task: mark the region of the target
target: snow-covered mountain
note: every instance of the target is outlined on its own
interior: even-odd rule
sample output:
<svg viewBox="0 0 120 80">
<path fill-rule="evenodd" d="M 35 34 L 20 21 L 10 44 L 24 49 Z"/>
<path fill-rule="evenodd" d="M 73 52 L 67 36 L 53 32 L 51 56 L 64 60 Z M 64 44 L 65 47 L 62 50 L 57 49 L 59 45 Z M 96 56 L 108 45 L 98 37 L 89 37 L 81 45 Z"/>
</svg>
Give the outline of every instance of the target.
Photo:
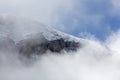
<svg viewBox="0 0 120 80">
<path fill-rule="evenodd" d="M 48 51 L 55 53 L 63 53 L 63 51 L 68 52 L 73 52 L 81 49 L 82 48 L 90 48 L 91 50 L 89 52 L 92 50 L 96 51 L 100 48 L 103 52 L 99 54 L 106 55 L 106 54 L 108 55 L 110 53 L 104 53 L 103 54 L 104 50 L 108 50 L 107 48 L 100 43 L 94 42 L 96 41 L 91 41 L 79 38 L 73 36 L 59 31 L 51 27 L 49 27 L 37 21 L 24 19 L 23 18 L 19 18 L 12 16 L 1 16 L 0 19 L 0 44 L 1 50 L 6 50 L 4 49 L 11 50 L 11 49 L 17 51 L 17 53 L 25 55 L 30 56 L 34 54 L 43 54 L 47 52 Z M 96 46 L 97 44 L 97 48 L 93 48 L 91 47 Z M 97 52 L 95 55 L 98 54 Z"/>
</svg>

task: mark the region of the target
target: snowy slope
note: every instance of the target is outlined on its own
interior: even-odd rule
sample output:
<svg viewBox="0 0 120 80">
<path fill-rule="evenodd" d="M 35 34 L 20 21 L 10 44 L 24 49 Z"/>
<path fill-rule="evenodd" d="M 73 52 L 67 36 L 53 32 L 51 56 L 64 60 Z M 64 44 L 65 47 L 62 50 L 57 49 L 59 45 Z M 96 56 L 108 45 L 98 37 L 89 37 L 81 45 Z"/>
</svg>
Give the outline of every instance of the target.
<svg viewBox="0 0 120 80">
<path fill-rule="evenodd" d="M 48 26 L 41 23 L 37 21 L 25 19 L 24 18 L 20 18 L 13 16 L 3 15 L 1 16 L 0 17 L 0 35 L 1 37 L 4 36 L 10 37 L 16 41 L 19 41 L 25 38 L 32 36 L 41 34 L 48 40 L 53 40 L 61 38 L 61 37 L 67 40 L 75 40 L 79 41 L 80 40 L 84 40 L 79 38 L 78 38 L 71 35 L 66 34 L 62 32 L 56 30 L 51 27 L 48 27 Z"/>
</svg>

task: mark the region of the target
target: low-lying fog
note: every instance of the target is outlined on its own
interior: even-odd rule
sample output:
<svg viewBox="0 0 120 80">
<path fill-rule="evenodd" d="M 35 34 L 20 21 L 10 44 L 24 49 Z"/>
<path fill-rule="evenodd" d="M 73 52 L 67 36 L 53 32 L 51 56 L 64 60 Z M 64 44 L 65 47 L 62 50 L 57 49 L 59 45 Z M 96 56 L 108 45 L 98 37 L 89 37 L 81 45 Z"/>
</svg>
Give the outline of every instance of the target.
<svg viewBox="0 0 120 80">
<path fill-rule="evenodd" d="M 102 44 L 106 46 L 106 48 L 100 44 L 101 42 L 93 40 L 91 40 L 90 44 L 88 44 L 85 46 L 81 48 L 76 52 L 69 52 L 69 53 L 62 51 L 65 53 L 63 54 L 57 54 L 49 52 L 47 52 L 47 54 L 41 56 L 37 56 L 37 58 L 36 60 L 30 59 L 26 60 L 24 56 L 22 60 L 19 57 L 18 52 L 17 54 L 14 50 L 10 52 L 6 49 L 1 50 L 0 53 L 0 80 L 119 80 L 120 78 L 120 52 L 119 48 L 120 38 L 119 39 L 120 34 L 119 31 L 110 36 L 104 43 L 102 41 Z M 3 45 L 5 44 L 3 39 Z"/>
</svg>

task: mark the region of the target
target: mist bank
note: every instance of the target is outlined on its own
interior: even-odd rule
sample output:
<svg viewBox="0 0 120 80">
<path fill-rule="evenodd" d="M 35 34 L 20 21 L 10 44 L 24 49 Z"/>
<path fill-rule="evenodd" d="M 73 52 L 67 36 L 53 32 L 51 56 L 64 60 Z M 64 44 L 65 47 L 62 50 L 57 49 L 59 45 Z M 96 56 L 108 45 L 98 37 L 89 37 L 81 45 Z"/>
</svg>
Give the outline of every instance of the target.
<svg viewBox="0 0 120 80">
<path fill-rule="evenodd" d="M 115 54 L 99 45 L 99 44 L 95 42 L 91 44 L 88 44 L 88 46 L 81 48 L 76 52 L 64 52 L 59 54 L 57 53 L 53 53 L 49 51 L 45 54 L 40 56 L 40 55 L 33 59 L 29 59 L 25 57 L 20 57 L 19 54 L 15 53 L 5 52 L 7 51 L 1 52 L 0 53 L 0 79 L 3 80 L 43 80 L 65 80 L 105 80 L 119 80 L 120 69 L 119 68 L 119 60 L 120 62 L 119 54 Z M 112 56 L 107 54 L 111 52 Z"/>
<path fill-rule="evenodd" d="M 9 17 L 11 18 L 2 17 L 0 20 L 0 80 L 119 80 L 120 78 L 120 67 L 119 69 L 120 64 L 120 60 L 119 41 L 120 43 L 119 34 L 120 36 L 119 31 L 114 33 L 106 39 L 106 42 L 101 42 L 97 40 L 92 39 L 90 40 L 76 38 L 73 36 L 54 30 L 53 28 L 47 27 L 40 23 L 35 21 L 19 20 L 17 18 Z M 16 48 L 15 44 L 22 40 L 30 39 L 30 41 L 33 40 L 33 44 L 35 44 L 34 38 L 40 40 L 37 42 L 41 42 L 43 41 L 38 39 L 40 38 L 37 38 L 38 35 L 34 37 L 32 36 L 37 33 L 45 34 L 44 35 L 48 40 L 52 40 L 59 39 L 58 35 L 57 37 L 52 34 L 59 34 L 59 35 L 64 37 L 64 39 L 72 41 L 79 41 L 80 45 L 83 45 L 78 50 L 74 52 L 72 51 L 68 52 L 64 50 L 58 53 L 59 52 L 53 52 L 49 50 L 43 55 L 37 55 L 33 58 L 29 59 L 25 57 L 19 55 L 19 53 Z"/>
</svg>

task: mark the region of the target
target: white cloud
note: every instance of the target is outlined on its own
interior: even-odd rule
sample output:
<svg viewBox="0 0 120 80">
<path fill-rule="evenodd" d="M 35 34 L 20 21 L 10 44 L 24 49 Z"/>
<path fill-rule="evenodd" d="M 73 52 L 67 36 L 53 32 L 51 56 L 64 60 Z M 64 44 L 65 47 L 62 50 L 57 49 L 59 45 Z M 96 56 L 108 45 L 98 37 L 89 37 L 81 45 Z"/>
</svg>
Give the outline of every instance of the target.
<svg viewBox="0 0 120 80">
<path fill-rule="evenodd" d="M 0 50 L 0 80 L 118 80 L 120 79 L 119 74 L 120 76 L 120 70 L 119 66 L 120 60 L 120 54 L 114 56 L 114 53 L 115 53 L 114 50 L 119 52 L 120 42 L 120 34 L 119 30 L 117 33 L 114 33 L 108 41 L 110 40 L 107 45 L 110 49 L 106 49 L 106 47 L 100 44 L 102 43 L 94 40 L 94 36 L 89 34 L 90 33 L 85 33 L 85 37 L 87 34 L 88 39 L 91 39 L 89 38 L 90 36 L 92 41 L 88 42 L 86 40 L 82 40 L 80 41 L 83 47 L 80 48 L 80 50 L 74 53 L 74 52 L 58 55 L 58 54 L 56 55 L 49 52 L 48 53 L 47 55 L 41 56 L 37 60 L 34 64 L 30 63 L 32 65 L 28 65 L 26 64 L 21 62 L 18 57 L 17 53 L 14 54 L 6 51 L 5 52 L 1 52 Z M 31 27 L 31 30 L 27 30 L 30 25 L 30 23 L 25 25 L 24 24 L 22 25 L 21 21 L 17 21 L 20 23 L 18 25 L 21 27 L 26 27 L 26 25 L 28 26 L 27 28 L 19 29 L 18 29 L 13 33 L 15 34 L 20 31 L 20 32 L 24 33 L 24 30 L 32 31 L 33 29 Z M 13 30 L 14 26 L 11 26 L 9 27 L 10 31 Z M 112 53 L 113 55 L 109 55 L 107 54 Z M 4 28 L 6 27 L 4 26 L 0 26 Z M 76 24 L 78 22 L 75 22 L 75 26 Z M 84 32 L 82 35 L 83 35 L 84 38 Z M 25 62 L 23 58 L 23 62 Z M 34 29 L 37 30 L 38 28 Z M 0 21 L 3 22 L 5 21 Z M 2 40 L 1 38 L 0 41 Z M 1 28 L 0 30 L 1 32 Z M 112 51 L 113 49 L 113 53 Z"/>
<path fill-rule="evenodd" d="M 111 14 L 116 16 L 120 17 L 120 0 L 110 0 L 112 4 Z"/>
<path fill-rule="evenodd" d="M 113 6 L 117 9 L 119 9 L 120 7 L 120 0 L 112 0 Z"/>
<path fill-rule="evenodd" d="M 104 57 L 104 54 L 111 52 L 112 53 L 120 53 L 120 31 L 116 32 L 118 33 L 113 33 L 108 39 L 105 44 L 107 43 L 107 45 L 110 49 L 110 51 L 106 50 L 107 49 L 98 42 L 92 41 L 91 44 L 86 42 L 86 47 L 82 48 L 79 49 L 81 50 L 75 53 L 70 53 L 63 55 L 53 55 L 49 54 L 42 57 L 35 64 L 28 67 L 27 65 L 27 67 L 19 63 L 19 59 L 15 57 L 15 55 L 10 56 L 10 53 L 6 54 L 0 52 L 0 79 L 3 80 L 119 80 L 120 70 L 119 66 L 120 60 L 120 55 L 114 56 L 110 56 L 106 57 L 106 54 Z M 0 13 L 12 14 L 18 16 L 28 17 L 40 20 L 41 21 L 48 24 L 51 24 L 51 20 L 53 21 L 54 18 L 51 18 L 55 16 L 55 18 L 59 19 L 59 15 L 60 14 L 55 11 L 60 9 L 69 10 L 65 12 L 71 12 L 71 11 L 73 7 L 71 1 L 67 0 L 51 0 L 53 1 L 45 0 L 38 1 L 36 0 L 32 1 L 28 0 L 3 0 L 5 1 L 0 1 Z M 86 16 L 86 15 L 82 17 L 84 21 L 89 21 L 95 25 L 99 25 L 99 23 L 101 20 L 101 16 Z M 73 27 L 68 27 L 63 26 L 62 28 L 68 30 L 68 28 L 75 29 L 74 25 L 78 25 L 79 24 L 77 20 L 75 20 L 77 19 L 73 20 Z M 90 33 L 82 33 L 83 37 L 87 35 L 88 39 L 92 37 L 93 41 L 94 36 L 89 34 Z M 104 58 L 101 58 L 101 54 L 103 55 Z M 12 28 L 10 27 L 10 29 L 14 29 Z M 23 32 L 23 30 L 20 31 Z M 77 14 L 80 15 L 82 14 Z"/>
<path fill-rule="evenodd" d="M 69 10 L 71 9 L 73 4 L 72 1 L 73 0 L 0 0 L 0 14 L 7 14 L 19 16 L 30 18 L 39 20 L 40 21 L 49 25 L 51 25 L 52 21 L 54 21 L 54 19 L 57 15 L 58 14 L 57 11 L 62 8 L 62 9 Z"/>
<path fill-rule="evenodd" d="M 113 32 L 108 38 L 106 41 L 107 44 L 109 48 L 115 52 L 115 53 L 119 53 L 120 55 L 120 30 L 116 31 L 118 32 Z"/>
<path fill-rule="evenodd" d="M 30 63 L 30 65 L 28 65 L 24 63 L 21 62 L 17 56 L 12 54 L 13 53 L 1 53 L 0 51 L 0 79 L 3 80 L 119 80 L 120 78 L 119 76 L 120 72 L 119 64 L 120 60 L 120 56 L 108 55 L 110 51 L 104 46 L 100 44 L 101 43 L 94 41 L 89 41 L 91 42 L 84 41 L 86 42 L 81 44 L 85 44 L 81 47 L 79 51 L 70 53 L 70 52 L 65 54 L 59 55 L 58 54 L 56 55 L 49 52 L 48 53 L 47 55 L 44 55 L 38 58 L 36 62 L 33 63 L 35 64 Z M 23 62 L 25 62 L 24 60 L 23 58 Z M 115 58 L 117 57 L 118 59 Z M 32 62 L 32 59 L 31 60 Z"/>
</svg>

